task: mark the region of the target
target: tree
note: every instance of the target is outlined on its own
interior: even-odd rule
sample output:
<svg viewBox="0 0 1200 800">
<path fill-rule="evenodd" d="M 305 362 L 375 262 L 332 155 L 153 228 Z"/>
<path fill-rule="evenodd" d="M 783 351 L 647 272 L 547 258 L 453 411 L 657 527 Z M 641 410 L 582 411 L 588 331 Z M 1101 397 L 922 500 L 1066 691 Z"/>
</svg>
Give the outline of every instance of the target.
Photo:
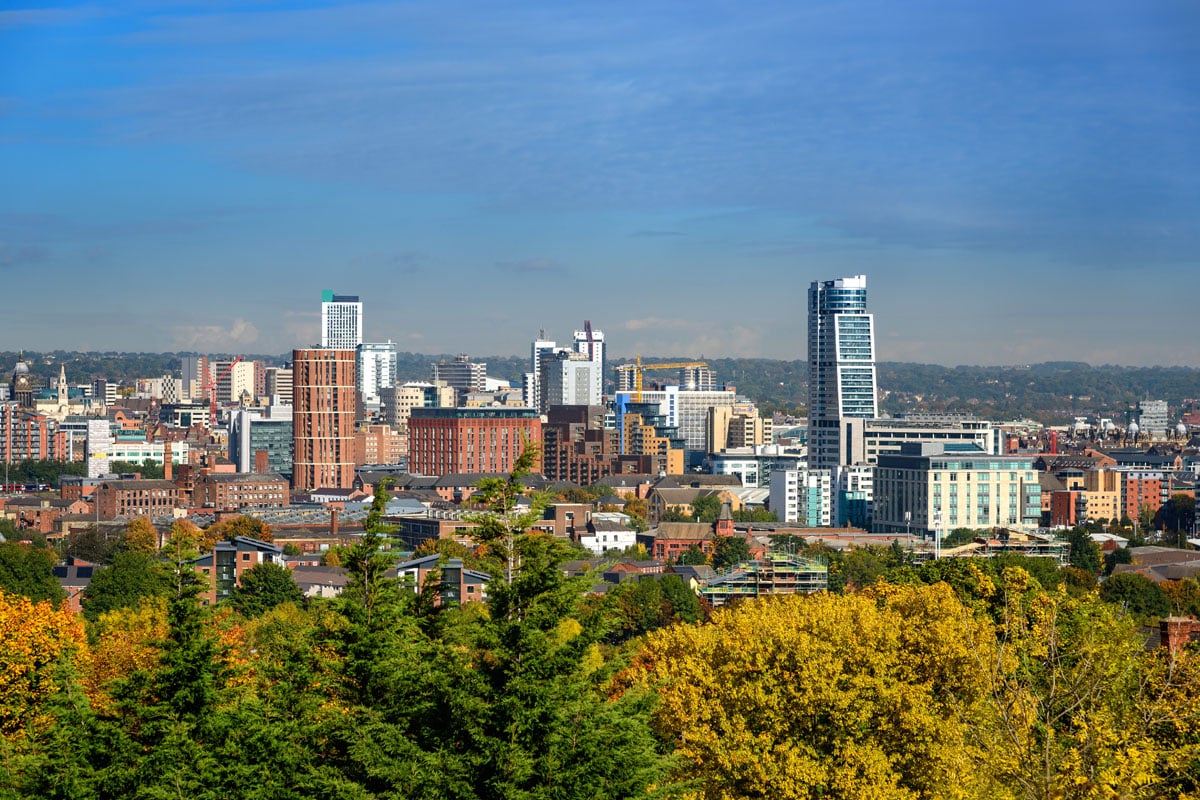
<svg viewBox="0 0 1200 800">
<path fill-rule="evenodd" d="M 1119 573 L 1109 577 L 1101 584 L 1100 599 L 1121 607 L 1132 616 L 1139 619 L 1164 617 L 1170 614 L 1170 605 L 1167 595 L 1156 583 L 1138 573 Z"/>
<path fill-rule="evenodd" d="M 0 591 L 0 680 L 0 746 L 36 733 L 50 725 L 51 721 L 46 715 L 46 704 L 57 688 L 58 668 L 63 660 L 84 647 L 83 628 L 75 614 L 63 607 L 57 607 L 49 602 L 34 602 L 27 597 Z"/>
<path fill-rule="evenodd" d="M 724 569 L 750 560 L 750 549 L 746 540 L 738 536 L 720 536 L 715 539 L 712 557 L 712 566 L 716 569 Z"/>
<path fill-rule="evenodd" d="M 735 521 L 744 522 L 774 522 L 778 521 L 777 516 L 774 512 L 761 508 L 747 508 L 732 512 L 732 516 Z"/>
<path fill-rule="evenodd" d="M 692 501 L 693 521 L 708 523 L 715 522 L 720 513 L 723 503 L 721 499 L 716 493 L 699 495 Z"/>
<path fill-rule="evenodd" d="M 158 532 L 148 518 L 139 516 L 127 523 L 124 537 L 125 545 L 128 549 L 140 552 L 152 554 L 157 552 L 158 546 Z"/>
<path fill-rule="evenodd" d="M 672 507 L 664 509 L 660 516 L 660 522 L 693 522 L 693 517 L 686 514 L 677 508 Z"/>
<path fill-rule="evenodd" d="M 1104 575 L 1111 575 L 1118 564 L 1131 564 L 1133 560 L 1129 547 L 1122 547 L 1112 550 L 1104 555 Z"/>
<path fill-rule="evenodd" d="M 1069 562 L 1071 566 L 1097 575 L 1101 570 L 1101 559 L 1099 547 L 1091 538 L 1086 529 L 1081 527 L 1075 527 L 1070 530 L 1067 537 L 1070 546 L 1069 555 Z"/>
<path fill-rule="evenodd" d="M 969 619 L 948 586 L 891 587 L 881 594 L 789 596 L 747 603 L 714 614 L 711 624 L 699 627 L 668 627 L 649 634 L 625 685 L 655 692 L 659 699 L 652 716 L 658 735 L 675 746 L 677 777 L 696 777 L 698 798 L 891 798 L 952 795 L 946 788 L 973 780 L 972 757 L 979 752 L 972 735 L 987 691 L 976 658 L 994 647 L 989 624 Z"/>
<path fill-rule="evenodd" d="M 240 516 L 215 522 L 206 529 L 207 537 L 211 539 L 215 536 L 215 541 L 232 541 L 238 537 L 243 537 L 255 539 L 266 542 L 273 542 L 273 533 L 270 525 L 262 520 L 245 515 Z"/>
<path fill-rule="evenodd" d="M 696 566 L 708 564 L 708 557 L 699 545 L 693 544 L 679 556 L 677 563 L 681 565 Z"/>
<path fill-rule="evenodd" d="M 89 621 L 94 621 L 104 612 L 119 608 L 134 607 L 144 598 L 167 596 L 171 589 L 171 579 L 163 565 L 148 554 L 135 551 L 122 551 L 115 556 L 111 565 L 97 570 L 83 593 L 81 601 L 84 615 Z"/>
<path fill-rule="evenodd" d="M 16 542 L 0 543 L 0 590 L 9 594 L 24 596 L 35 602 L 42 601 L 59 602 L 67 596 L 53 573 L 55 560 L 52 551 Z"/>
<path fill-rule="evenodd" d="M 111 535 L 107 527 L 102 531 L 93 525 L 81 530 L 68 534 L 64 555 L 78 559 L 103 564 L 110 563 L 115 555 L 123 546 L 123 537 Z"/>
<path fill-rule="evenodd" d="M 289 602 L 299 605 L 303 603 L 304 597 L 287 568 L 270 562 L 265 562 L 255 566 L 242 574 L 239 585 L 234 589 L 231 600 L 234 608 L 245 617 L 257 617 L 283 603 Z"/>
<path fill-rule="evenodd" d="M 635 531 L 641 532 L 647 530 L 648 507 L 645 499 L 638 497 L 630 497 L 625 500 L 623 512 L 630 517 L 630 523 Z"/>
</svg>

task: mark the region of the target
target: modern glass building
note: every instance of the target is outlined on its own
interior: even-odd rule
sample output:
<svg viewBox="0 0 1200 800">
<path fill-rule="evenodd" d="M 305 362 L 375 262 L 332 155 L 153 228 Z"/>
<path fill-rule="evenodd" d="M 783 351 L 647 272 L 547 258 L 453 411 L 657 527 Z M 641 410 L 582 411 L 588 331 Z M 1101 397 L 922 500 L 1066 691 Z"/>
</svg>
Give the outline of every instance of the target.
<svg viewBox="0 0 1200 800">
<path fill-rule="evenodd" d="M 809 467 L 815 469 L 832 469 L 840 464 L 841 423 L 844 418 L 877 418 L 877 401 L 873 315 L 867 312 L 866 276 L 857 276 L 812 282 L 809 292 L 808 335 L 809 395 Z"/>
</svg>

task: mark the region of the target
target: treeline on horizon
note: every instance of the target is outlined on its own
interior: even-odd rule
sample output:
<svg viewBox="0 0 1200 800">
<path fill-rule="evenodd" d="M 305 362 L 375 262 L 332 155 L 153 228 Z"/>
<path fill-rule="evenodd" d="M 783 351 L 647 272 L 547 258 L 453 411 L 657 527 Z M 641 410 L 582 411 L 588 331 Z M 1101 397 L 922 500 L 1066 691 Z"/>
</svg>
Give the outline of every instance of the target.
<svg viewBox="0 0 1200 800">
<path fill-rule="evenodd" d="M 901 362 L 879 362 L 877 366 L 882 412 L 893 415 L 911 412 L 966 413 L 985 418 L 1006 419 L 1027 417 L 1048 423 L 1066 423 L 1074 415 L 1101 414 L 1123 423 L 1130 409 L 1142 398 L 1167 400 L 1173 416 L 1200 400 L 1200 368 L 1186 367 L 1091 365 L 1080 362 L 1050 362 L 1020 366 L 947 366 Z M 729 384 L 768 411 L 803 414 L 807 400 L 807 361 L 746 358 L 708 358 L 718 380 Z M 32 372 L 48 384 L 58 377 L 59 362 L 66 361 L 70 383 L 84 383 L 100 377 L 123 381 L 179 373 L 180 357 L 196 353 L 82 353 L 55 351 L 49 354 L 26 352 Z M 454 355 L 399 352 L 396 377 L 401 381 L 428 381 L 431 376 L 431 364 Z M 474 360 L 487 362 L 490 376 L 518 384 L 529 367 L 527 356 L 473 356 Z M 19 353 L 0 351 L 0 380 L 6 380 Z M 245 355 L 278 366 L 290 360 L 290 353 L 278 355 Z M 673 374 L 647 372 L 647 385 L 655 379 L 672 379 Z M 642 357 L 644 362 L 680 360 L 673 356 Z M 609 358 L 609 368 L 633 360 Z M 615 385 L 615 374 L 606 376 L 610 391 Z"/>
<path fill-rule="evenodd" d="M 475 552 L 493 571 L 487 603 L 439 604 L 437 575 L 418 588 L 386 576 L 396 556 L 384 551 L 386 490 L 379 491 L 362 540 L 341 553 L 350 581 L 338 599 L 301 599 L 283 568 L 267 563 L 248 572 L 232 601 L 208 608 L 197 601 L 202 579 L 190 568 L 200 532 L 179 525 L 156 560 L 143 535 L 116 559 L 137 560 L 150 588 L 130 594 L 128 581 L 108 581 L 122 602 L 90 609 L 85 620 L 56 605 L 0 590 L 0 798 L 373 798 L 539 800 L 652 797 L 700 800 L 849 800 L 1113 798 L 1195 798 L 1200 790 L 1200 651 L 1147 648 L 1142 623 L 1179 608 L 1200 608 L 1200 583 L 1182 580 L 1168 592 L 1135 574 L 1095 587 L 1103 563 L 1086 535 L 1073 537 L 1071 568 L 1035 558 L 955 559 L 918 564 L 900 547 L 827 554 L 839 577 L 835 592 L 749 601 L 719 610 L 703 609 L 678 578 L 629 582 L 590 596 L 590 578 L 567 578 L 561 564 L 575 555 L 564 542 L 526 529 L 538 512 L 512 515 L 520 475 L 486 481 Z"/>
</svg>

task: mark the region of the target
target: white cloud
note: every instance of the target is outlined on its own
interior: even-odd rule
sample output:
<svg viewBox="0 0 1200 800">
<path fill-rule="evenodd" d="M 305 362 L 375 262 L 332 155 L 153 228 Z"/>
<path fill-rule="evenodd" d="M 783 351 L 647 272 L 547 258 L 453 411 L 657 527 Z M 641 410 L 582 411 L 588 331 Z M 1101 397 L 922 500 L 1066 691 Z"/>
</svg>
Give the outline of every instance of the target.
<svg viewBox="0 0 1200 800">
<path fill-rule="evenodd" d="M 227 328 L 217 325 L 198 326 L 194 325 L 185 325 L 175 326 L 172 332 L 177 349 L 202 351 L 239 350 L 257 341 L 260 333 L 254 324 L 238 317 Z"/>
</svg>

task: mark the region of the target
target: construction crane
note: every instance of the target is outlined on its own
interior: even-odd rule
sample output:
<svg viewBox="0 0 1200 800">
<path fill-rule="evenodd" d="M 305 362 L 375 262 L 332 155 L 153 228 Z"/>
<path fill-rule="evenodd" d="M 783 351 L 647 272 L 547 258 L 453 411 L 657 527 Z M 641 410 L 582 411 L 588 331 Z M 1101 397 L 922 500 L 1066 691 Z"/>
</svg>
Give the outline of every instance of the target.
<svg viewBox="0 0 1200 800">
<path fill-rule="evenodd" d="M 245 358 L 239 355 L 218 375 L 214 378 L 210 375 L 209 379 L 202 388 L 202 391 L 206 391 L 209 393 L 210 405 L 210 430 L 216 427 L 217 413 L 217 408 L 216 389 L 219 382 L 230 374 L 235 366 Z"/>
<path fill-rule="evenodd" d="M 643 399 L 643 373 L 648 370 L 673 369 L 708 368 L 707 362 L 701 361 L 654 363 L 643 365 L 639 354 L 635 363 L 616 366 L 617 372 L 634 372 L 634 402 L 641 403 Z"/>
</svg>

